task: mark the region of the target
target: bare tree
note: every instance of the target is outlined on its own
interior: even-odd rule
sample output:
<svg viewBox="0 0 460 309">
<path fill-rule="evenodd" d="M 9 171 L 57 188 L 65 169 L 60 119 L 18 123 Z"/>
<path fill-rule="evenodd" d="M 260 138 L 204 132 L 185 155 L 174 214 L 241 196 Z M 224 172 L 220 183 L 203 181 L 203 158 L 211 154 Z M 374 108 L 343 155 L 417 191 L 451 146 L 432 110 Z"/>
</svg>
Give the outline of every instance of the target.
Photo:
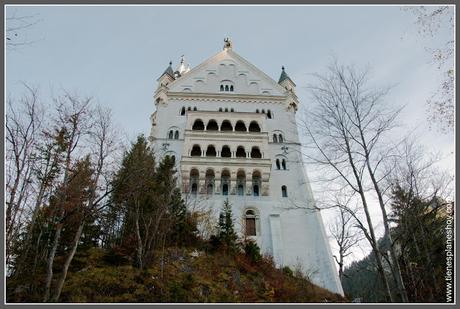
<svg viewBox="0 0 460 309">
<path fill-rule="evenodd" d="M 334 255 L 335 260 L 339 267 L 339 277 L 342 282 L 343 279 L 343 274 L 345 259 L 352 253 L 351 249 L 357 245 L 363 238 L 360 229 L 356 229 L 356 225 L 357 209 L 351 207 L 349 198 L 343 203 L 337 195 L 336 200 L 336 205 L 338 208 L 338 215 L 333 223 L 329 226 L 329 230 L 334 240 L 338 247 L 338 257 Z"/>
<path fill-rule="evenodd" d="M 37 41 L 28 38 L 27 34 L 27 30 L 42 21 L 38 16 L 38 14 L 34 14 L 30 15 L 18 14 L 18 9 L 12 9 L 8 10 L 8 14 L 6 18 L 5 39 L 6 47 L 11 50 L 32 44 Z"/>
<path fill-rule="evenodd" d="M 428 101 L 429 113 L 428 118 L 430 122 L 437 124 L 441 132 L 450 132 L 454 129 L 455 109 L 454 95 L 455 87 L 454 56 L 455 47 L 454 34 L 454 14 L 455 6 L 415 6 L 405 7 L 405 9 L 413 14 L 416 18 L 415 22 L 418 27 L 421 36 L 427 38 L 435 39 L 442 30 L 448 31 L 451 38 L 443 42 L 443 44 L 436 48 L 425 48 L 431 56 L 438 69 L 443 71 L 443 79 L 437 90 Z"/>
<path fill-rule="evenodd" d="M 384 140 L 385 134 L 394 127 L 394 121 L 400 110 L 392 109 L 382 102 L 389 89 L 372 89 L 368 87 L 369 77 L 369 70 L 358 71 L 352 67 L 344 67 L 335 62 L 329 69 L 327 74 L 322 75 L 316 74 L 317 83 L 309 86 L 313 99 L 316 104 L 315 109 L 310 111 L 307 119 L 302 123 L 315 153 L 307 155 L 314 163 L 324 166 L 331 172 L 329 181 L 337 180 L 343 183 L 342 188 L 347 187 L 356 193 L 360 197 L 367 224 L 364 232 L 372 247 L 377 263 L 377 268 L 390 301 L 393 300 L 385 274 L 382 262 L 382 254 L 379 250 L 372 220 L 369 212 L 368 191 L 372 189 L 377 197 L 382 214 L 385 230 L 385 237 L 391 238 L 382 190 L 380 184 L 381 180 L 386 177 L 385 173 L 380 173 L 382 165 L 392 154 L 393 146 Z M 392 273 L 396 279 L 399 293 L 403 301 L 407 301 L 404 288 L 396 258 L 393 258 Z M 395 257 L 394 248 L 391 248 L 392 257 Z"/>
<path fill-rule="evenodd" d="M 27 201 L 33 190 L 32 182 L 34 165 L 36 160 L 36 146 L 43 121 L 43 109 L 38 99 L 37 89 L 31 87 L 26 84 L 23 84 L 27 92 L 18 100 L 8 99 L 8 109 L 5 117 L 6 139 L 6 210 L 5 214 L 6 238 L 6 264 L 9 264 L 11 257 L 11 250 L 14 240 L 18 238 L 18 234 L 22 228 L 24 223 L 23 216 L 27 206 Z"/>
</svg>

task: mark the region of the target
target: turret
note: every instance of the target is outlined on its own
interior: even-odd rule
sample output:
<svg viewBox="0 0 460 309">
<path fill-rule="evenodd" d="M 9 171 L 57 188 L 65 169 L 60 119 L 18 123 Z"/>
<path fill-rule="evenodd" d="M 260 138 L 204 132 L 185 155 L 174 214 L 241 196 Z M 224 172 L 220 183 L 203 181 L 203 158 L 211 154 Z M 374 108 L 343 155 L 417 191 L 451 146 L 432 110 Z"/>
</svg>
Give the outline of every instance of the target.
<svg viewBox="0 0 460 309">
<path fill-rule="evenodd" d="M 170 60 L 169 65 L 162 75 L 159 77 L 157 81 L 159 82 L 159 87 L 163 86 L 167 86 L 170 83 L 175 80 L 174 73 L 172 67 L 172 63 Z"/>
<path fill-rule="evenodd" d="M 283 66 L 282 65 L 282 70 L 278 83 L 282 86 L 289 91 L 295 92 L 295 89 L 296 85 L 290 78 L 285 71 L 285 67 Z"/>
</svg>

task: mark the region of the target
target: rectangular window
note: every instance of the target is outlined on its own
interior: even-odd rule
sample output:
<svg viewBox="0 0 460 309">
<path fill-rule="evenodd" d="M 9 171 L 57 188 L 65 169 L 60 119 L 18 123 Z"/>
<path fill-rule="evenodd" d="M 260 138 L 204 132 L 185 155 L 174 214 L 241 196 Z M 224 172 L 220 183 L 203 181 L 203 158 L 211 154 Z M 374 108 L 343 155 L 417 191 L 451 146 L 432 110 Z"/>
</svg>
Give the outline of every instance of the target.
<svg viewBox="0 0 460 309">
<path fill-rule="evenodd" d="M 249 236 L 256 236 L 256 222 L 255 218 L 246 218 L 246 235 Z"/>
</svg>

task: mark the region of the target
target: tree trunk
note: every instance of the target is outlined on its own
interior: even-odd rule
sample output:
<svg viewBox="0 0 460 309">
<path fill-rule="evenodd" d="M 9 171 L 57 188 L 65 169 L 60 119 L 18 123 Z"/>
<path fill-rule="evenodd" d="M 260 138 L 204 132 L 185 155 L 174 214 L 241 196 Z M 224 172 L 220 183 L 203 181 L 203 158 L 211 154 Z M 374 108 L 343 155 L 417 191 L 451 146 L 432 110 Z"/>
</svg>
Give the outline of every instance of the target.
<svg viewBox="0 0 460 309">
<path fill-rule="evenodd" d="M 65 261 L 61 275 L 57 283 L 56 290 L 54 295 L 52 298 L 53 303 L 58 301 L 65 281 L 68 271 L 68 269 L 72 261 L 77 249 L 79 242 L 84 226 L 84 219 L 82 219 L 82 221 L 79 226 L 74 238 L 72 247 L 70 252 Z"/>
<path fill-rule="evenodd" d="M 56 230 L 52 248 L 49 254 L 47 261 L 47 274 L 45 288 L 45 292 L 43 302 L 48 302 L 50 294 L 51 284 L 53 276 L 53 268 L 54 260 L 59 242 L 60 238 L 61 230 L 62 232 L 63 224 L 59 223 Z"/>
</svg>

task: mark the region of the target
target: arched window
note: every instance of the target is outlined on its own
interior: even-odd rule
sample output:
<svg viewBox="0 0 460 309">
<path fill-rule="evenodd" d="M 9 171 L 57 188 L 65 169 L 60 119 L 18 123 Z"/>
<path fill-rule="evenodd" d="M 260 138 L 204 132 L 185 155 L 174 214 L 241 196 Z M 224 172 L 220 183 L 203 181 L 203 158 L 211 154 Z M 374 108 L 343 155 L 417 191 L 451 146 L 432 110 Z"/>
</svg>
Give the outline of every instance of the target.
<svg viewBox="0 0 460 309">
<path fill-rule="evenodd" d="M 283 143 L 283 138 L 282 134 L 279 134 L 279 142 L 282 143 Z"/>
<path fill-rule="evenodd" d="M 198 191 L 199 172 L 197 169 L 196 169 L 192 169 L 190 173 L 190 183 L 191 193 L 194 195 L 196 195 Z"/>
<path fill-rule="evenodd" d="M 273 134 L 273 141 L 274 143 L 278 143 L 277 135 L 275 134 Z"/>
<path fill-rule="evenodd" d="M 256 121 L 252 121 L 249 126 L 249 131 L 252 132 L 261 132 L 261 130 L 257 122 Z"/>
<path fill-rule="evenodd" d="M 187 107 L 189 108 L 186 110 L 191 111 L 191 107 Z"/>
<path fill-rule="evenodd" d="M 239 196 L 243 196 L 245 191 L 246 180 L 246 176 L 244 170 L 239 170 L 237 174 L 237 193 Z"/>
<path fill-rule="evenodd" d="M 172 129 L 171 131 L 170 129 L 168 136 L 169 139 L 173 139 L 173 134 L 174 134 Z"/>
<path fill-rule="evenodd" d="M 185 115 L 185 107 L 182 107 L 180 114 L 181 116 Z"/>
<path fill-rule="evenodd" d="M 221 175 L 222 195 L 227 196 L 229 193 L 230 175 L 230 172 L 227 170 L 223 170 L 221 174 Z"/>
<path fill-rule="evenodd" d="M 247 129 L 244 122 L 240 120 L 238 121 L 237 122 L 235 126 L 235 131 L 246 132 L 247 130 Z"/>
<path fill-rule="evenodd" d="M 276 167 L 279 171 L 280 167 L 280 163 L 279 159 L 276 159 Z"/>
<path fill-rule="evenodd" d="M 283 170 L 286 170 L 286 160 L 284 159 L 282 159 L 282 166 Z"/>
<path fill-rule="evenodd" d="M 245 214 L 245 232 L 246 236 L 256 236 L 256 216 L 254 211 L 252 210 L 247 210 Z"/>
<path fill-rule="evenodd" d="M 281 188 L 282 192 L 282 197 L 288 197 L 287 188 L 284 184 Z"/>
<path fill-rule="evenodd" d="M 209 145 L 207 148 L 206 153 L 206 157 L 216 157 L 216 151 L 214 146 L 213 145 Z"/>
<path fill-rule="evenodd" d="M 224 91 L 224 86 L 222 85 L 220 85 L 220 91 Z"/>
<path fill-rule="evenodd" d="M 245 150 L 243 146 L 238 146 L 236 153 L 236 157 L 239 158 L 246 158 L 246 154 Z"/>
<path fill-rule="evenodd" d="M 254 171 L 253 174 L 252 178 L 253 192 L 253 196 L 259 196 L 260 192 L 259 193 L 261 182 L 261 175 L 259 171 Z"/>
<path fill-rule="evenodd" d="M 231 157 L 231 152 L 229 146 L 226 146 L 226 145 L 222 147 L 221 153 L 221 157 Z"/>
<path fill-rule="evenodd" d="M 228 112 L 228 108 L 225 108 L 225 112 Z"/>
<path fill-rule="evenodd" d="M 214 186 L 215 178 L 214 170 L 210 169 L 209 168 L 206 172 L 205 179 L 206 188 L 206 192 L 208 195 L 212 195 L 214 190 L 213 191 Z"/>
<path fill-rule="evenodd" d="M 230 111 L 233 112 L 234 112 L 234 108 L 231 108 Z"/>
<path fill-rule="evenodd" d="M 262 108 L 262 113 L 265 114 L 265 110 L 263 109 Z"/>
<path fill-rule="evenodd" d="M 219 112 L 222 112 L 223 111 L 222 108 L 219 108 Z"/>
<path fill-rule="evenodd" d="M 234 90 L 234 86 L 232 85 L 230 85 L 230 91 L 233 92 Z"/>
<path fill-rule="evenodd" d="M 177 129 L 175 132 L 174 139 L 179 139 L 179 132 Z"/>
<path fill-rule="evenodd" d="M 229 86 L 227 85 L 225 85 L 225 91 L 228 92 L 229 90 Z"/>
<path fill-rule="evenodd" d="M 251 158 L 262 158 L 262 155 L 258 147 L 252 147 L 251 152 Z"/>
<path fill-rule="evenodd" d="M 218 131 L 218 125 L 216 121 L 214 120 L 209 120 L 209 121 L 207 125 L 206 130 L 211 131 Z"/>
<path fill-rule="evenodd" d="M 256 113 L 259 113 L 259 109 L 256 109 Z"/>
<path fill-rule="evenodd" d="M 272 115 L 270 110 L 268 110 L 267 112 L 267 116 L 270 120 L 272 117 Z"/>
<path fill-rule="evenodd" d="M 204 124 L 202 120 L 198 119 L 196 119 L 192 127 L 192 130 L 204 130 Z"/>
<path fill-rule="evenodd" d="M 233 131 L 233 128 L 229 120 L 224 120 L 221 125 L 221 129 L 219 130 L 224 131 Z"/>
<path fill-rule="evenodd" d="M 193 110 L 196 111 L 197 111 L 197 107 L 194 107 Z"/>
<path fill-rule="evenodd" d="M 200 146 L 198 145 L 194 145 L 191 152 L 191 156 L 196 156 L 200 157 L 202 155 Z"/>
</svg>

